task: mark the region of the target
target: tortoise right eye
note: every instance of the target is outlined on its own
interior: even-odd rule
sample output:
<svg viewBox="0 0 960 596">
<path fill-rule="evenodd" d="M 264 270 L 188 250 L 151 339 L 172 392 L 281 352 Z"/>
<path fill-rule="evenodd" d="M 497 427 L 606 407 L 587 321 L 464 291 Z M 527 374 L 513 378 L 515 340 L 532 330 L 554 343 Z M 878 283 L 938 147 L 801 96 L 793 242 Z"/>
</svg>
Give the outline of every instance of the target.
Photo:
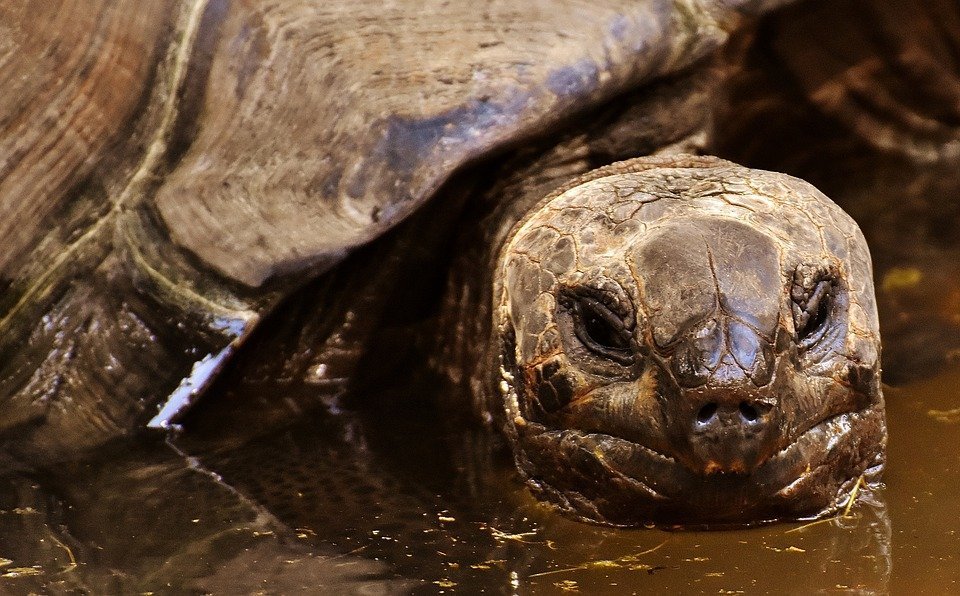
<svg viewBox="0 0 960 596">
<path fill-rule="evenodd" d="M 580 341 L 593 352 L 627 366 L 633 362 L 632 341 L 630 330 L 626 326 L 621 318 L 600 301 L 592 297 L 586 296 L 577 296 L 573 302 L 574 331 Z"/>
</svg>

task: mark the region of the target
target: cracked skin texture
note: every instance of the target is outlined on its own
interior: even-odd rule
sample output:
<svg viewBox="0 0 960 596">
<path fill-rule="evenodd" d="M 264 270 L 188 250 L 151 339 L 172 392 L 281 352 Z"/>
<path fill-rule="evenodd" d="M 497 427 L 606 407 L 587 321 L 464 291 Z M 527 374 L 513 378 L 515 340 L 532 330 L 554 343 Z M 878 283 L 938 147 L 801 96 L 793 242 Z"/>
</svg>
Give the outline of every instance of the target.
<svg viewBox="0 0 960 596">
<path fill-rule="evenodd" d="M 516 461 L 534 491 L 576 517 L 616 525 L 667 522 L 737 524 L 816 516 L 837 509 L 860 478 L 877 479 L 883 466 L 886 437 L 883 400 L 879 377 L 879 335 L 869 252 L 857 225 L 833 202 L 806 182 L 783 174 L 752 170 L 713 157 L 649 157 L 615 164 L 589 174 L 553 192 L 515 226 L 500 253 L 494 292 L 495 340 L 501 347 L 501 377 L 498 381 Z"/>
</svg>

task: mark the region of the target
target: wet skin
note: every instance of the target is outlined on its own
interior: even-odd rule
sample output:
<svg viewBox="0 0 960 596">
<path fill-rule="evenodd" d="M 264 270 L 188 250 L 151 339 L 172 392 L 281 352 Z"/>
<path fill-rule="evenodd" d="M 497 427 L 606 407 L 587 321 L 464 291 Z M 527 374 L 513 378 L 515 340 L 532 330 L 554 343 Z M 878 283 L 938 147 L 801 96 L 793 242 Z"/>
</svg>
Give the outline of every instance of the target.
<svg viewBox="0 0 960 596">
<path fill-rule="evenodd" d="M 505 401 L 508 434 L 517 463 L 535 492 L 579 518 L 617 525 L 678 521 L 709 524 L 738 524 L 821 515 L 843 503 L 858 480 L 877 480 L 883 465 L 886 435 L 879 369 L 879 336 L 869 252 L 857 225 L 825 196 L 805 182 L 784 175 L 748 169 L 710 157 L 674 157 L 624 162 L 588 175 L 550 195 L 516 226 L 500 254 L 495 293 L 495 328 L 502 355 L 498 389 Z"/>
</svg>

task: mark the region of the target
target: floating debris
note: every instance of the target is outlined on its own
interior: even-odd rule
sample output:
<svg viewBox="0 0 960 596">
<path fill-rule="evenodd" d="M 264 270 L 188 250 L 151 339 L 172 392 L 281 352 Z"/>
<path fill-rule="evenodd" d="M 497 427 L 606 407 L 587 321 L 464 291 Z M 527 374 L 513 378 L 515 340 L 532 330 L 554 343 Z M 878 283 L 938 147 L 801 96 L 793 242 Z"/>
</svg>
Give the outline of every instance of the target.
<svg viewBox="0 0 960 596">
<path fill-rule="evenodd" d="M 490 559 L 479 563 L 470 565 L 471 569 L 485 570 L 490 569 L 495 566 L 502 567 L 506 563 L 506 559 Z"/>
<path fill-rule="evenodd" d="M 842 515 L 843 518 L 849 517 L 850 512 L 853 505 L 861 487 L 864 483 L 864 477 L 862 474 L 858 479 L 852 490 L 848 499 Z"/>
<path fill-rule="evenodd" d="M 511 541 L 526 544 L 542 544 L 553 550 L 557 549 L 553 540 L 546 540 L 540 541 L 527 539 L 538 536 L 536 531 L 517 533 L 510 533 L 504 532 L 494 527 L 481 524 L 481 529 L 489 530 L 493 538 L 498 541 Z"/>
<path fill-rule="evenodd" d="M 553 585 L 563 592 L 579 592 L 579 587 L 578 583 L 574 580 L 564 580 L 554 583 Z"/>
<path fill-rule="evenodd" d="M 28 576 L 34 576 L 42 574 L 42 570 L 38 565 L 33 567 L 16 567 L 8 570 L 0 576 L 4 578 L 14 578 Z"/>
<path fill-rule="evenodd" d="M 792 552 L 805 553 L 807 550 L 800 548 L 796 546 L 791 546 L 784 548 L 779 548 L 765 545 L 765 549 L 766 548 L 775 552 Z"/>
<path fill-rule="evenodd" d="M 667 540 L 654 547 L 639 553 L 623 556 L 616 559 L 608 560 L 591 561 L 572 567 L 551 570 L 530 575 L 529 578 L 539 577 L 553 574 L 592 569 L 626 569 L 632 571 L 646 571 L 651 572 L 660 569 L 639 561 L 640 557 L 652 553 L 665 545 Z"/>
<path fill-rule="evenodd" d="M 804 530 L 811 527 L 826 523 L 835 523 L 842 519 L 849 519 L 858 516 L 851 514 L 852 507 L 855 502 L 861 488 L 866 485 L 863 474 L 861 475 L 854 486 L 843 508 L 843 512 L 840 516 L 832 517 L 828 517 L 812 521 L 803 525 L 786 530 L 786 534 L 797 532 Z"/>
<path fill-rule="evenodd" d="M 69 558 L 69 564 L 64 567 L 59 573 L 67 573 L 77 568 L 78 564 L 76 559 L 71 549 L 53 534 L 51 532 L 50 536 L 55 543 L 65 551 Z"/>
</svg>

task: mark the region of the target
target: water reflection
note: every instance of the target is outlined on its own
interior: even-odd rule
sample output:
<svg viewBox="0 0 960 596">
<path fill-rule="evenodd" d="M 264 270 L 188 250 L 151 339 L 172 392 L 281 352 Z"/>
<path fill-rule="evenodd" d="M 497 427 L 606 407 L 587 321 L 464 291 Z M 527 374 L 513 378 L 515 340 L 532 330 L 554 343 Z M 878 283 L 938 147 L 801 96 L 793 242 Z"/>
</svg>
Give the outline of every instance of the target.
<svg viewBox="0 0 960 596">
<path fill-rule="evenodd" d="M 490 436 L 465 429 L 446 429 L 430 416 L 356 412 L 308 419 L 292 427 L 224 449 L 216 434 L 186 436 L 172 445 L 162 440 L 111 445 L 90 458 L 38 474 L 20 470 L 6 473 L 0 494 L 0 589 L 16 593 L 82 590 L 97 593 L 176 591 L 228 593 L 258 589 L 276 593 L 319 589 L 348 593 L 466 592 L 541 593 L 578 590 L 585 593 L 662 592 L 772 592 L 853 591 L 873 593 L 925 590 L 940 592 L 958 589 L 960 474 L 960 366 L 930 379 L 887 391 L 890 438 L 886 489 L 862 496 L 847 515 L 826 521 L 714 532 L 611 529 L 569 521 L 531 499 Z"/>
<path fill-rule="evenodd" d="M 7 475 L 0 498 L 0 557 L 3 587 L 14 592 L 84 589 L 97 593 L 172 590 L 225 593 L 256 588 L 279 593 L 320 587 L 341 592 L 554 592 L 571 589 L 591 593 L 635 591 L 727 592 L 898 591 L 923 587 L 939 593 L 960 581 L 958 525 L 960 413 L 955 409 L 960 370 L 952 370 L 932 380 L 888 392 L 891 437 L 887 489 L 859 500 L 846 517 L 810 524 L 778 524 L 754 529 L 716 532 L 610 529 L 573 522 L 544 509 L 527 495 L 506 462 L 475 456 L 484 449 L 468 432 L 456 446 L 450 436 L 431 439 L 417 430 L 418 421 L 391 420 L 392 435 L 370 449 L 331 438 L 330 420 L 315 421 L 256 440 L 244 448 L 187 457 L 164 443 L 113 446 L 94 460 L 64 466 L 42 477 L 21 473 Z M 403 451 L 411 436 L 419 436 L 431 444 Z"/>
</svg>

